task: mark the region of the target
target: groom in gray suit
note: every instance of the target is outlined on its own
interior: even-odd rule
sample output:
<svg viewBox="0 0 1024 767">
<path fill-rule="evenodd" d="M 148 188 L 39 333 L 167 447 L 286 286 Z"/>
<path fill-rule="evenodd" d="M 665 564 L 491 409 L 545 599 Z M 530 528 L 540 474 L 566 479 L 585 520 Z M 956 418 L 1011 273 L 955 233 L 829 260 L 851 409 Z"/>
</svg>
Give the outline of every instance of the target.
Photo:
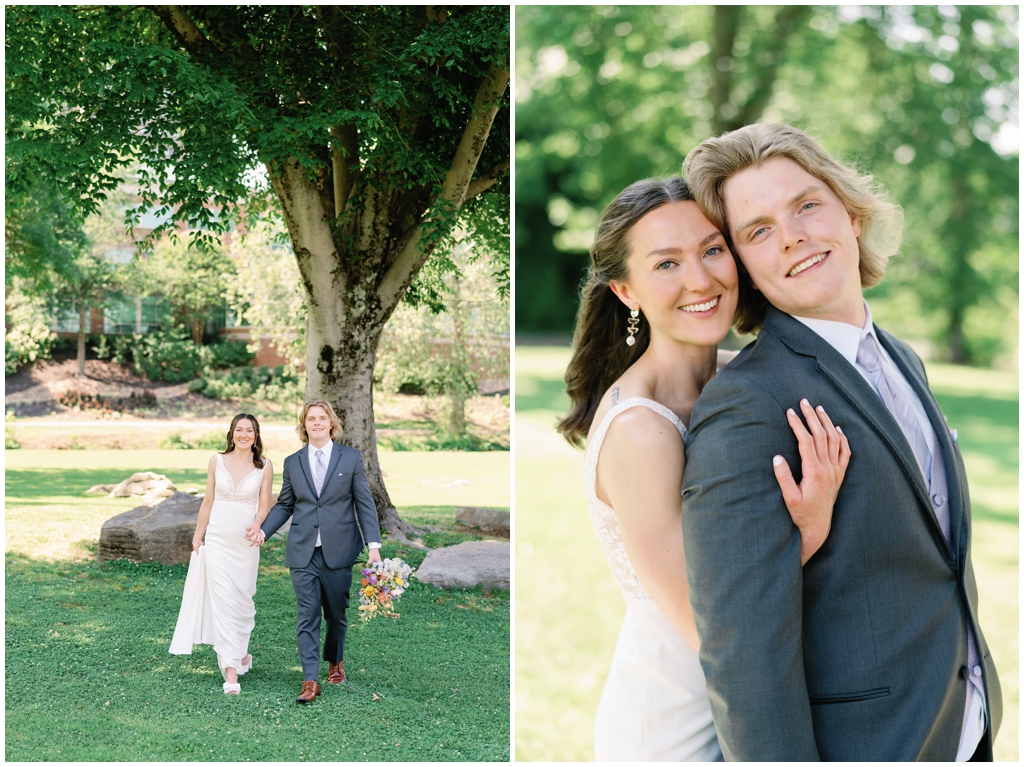
<svg viewBox="0 0 1024 767">
<path fill-rule="evenodd" d="M 380 534 L 377 512 L 370 492 L 361 452 L 335 441 L 341 437 L 340 421 L 329 403 L 318 398 L 305 403 L 297 431 L 305 446 L 284 460 L 282 486 L 278 500 L 255 535 L 262 540 L 272 535 L 291 517 L 284 564 L 289 567 L 297 602 L 297 638 L 304 679 L 297 703 L 310 703 L 322 692 L 318 681 L 321 613 L 327 625 L 322 657 L 329 662 L 328 683 L 339 684 L 346 681 L 343 659 L 353 564 L 364 547 L 369 546 L 369 562 L 380 561 Z"/>
<path fill-rule="evenodd" d="M 836 162 L 812 139 L 790 126 L 757 124 L 703 142 L 686 160 L 689 179 L 701 209 L 728 236 L 742 274 L 737 325 L 743 333 L 760 328 L 759 337 L 707 385 L 692 412 L 686 451 L 683 526 L 690 593 L 713 715 L 724 755 L 731 760 L 949 761 L 992 760 L 992 743 L 1001 721 L 1001 695 L 996 670 L 978 622 L 978 594 L 970 554 L 971 519 L 967 480 L 955 430 L 949 428 L 927 384 L 925 369 L 911 348 L 875 325 L 861 291 L 878 283 L 900 240 L 901 211 L 874 191 L 869 179 Z M 801 568 L 799 531 L 792 524 L 770 464 L 800 467 L 800 456 L 786 417 L 805 398 L 824 409 L 849 440 L 852 456 L 834 507 L 830 535 L 816 555 Z"/>
</svg>

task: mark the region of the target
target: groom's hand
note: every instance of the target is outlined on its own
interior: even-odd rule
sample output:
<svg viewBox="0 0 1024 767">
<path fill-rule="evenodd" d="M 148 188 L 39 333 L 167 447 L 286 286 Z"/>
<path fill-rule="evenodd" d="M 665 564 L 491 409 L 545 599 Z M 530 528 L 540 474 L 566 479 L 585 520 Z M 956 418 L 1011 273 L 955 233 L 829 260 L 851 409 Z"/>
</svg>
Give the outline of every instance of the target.
<svg viewBox="0 0 1024 767">
<path fill-rule="evenodd" d="M 379 548 L 370 548 L 368 555 L 368 563 L 375 563 L 381 561 L 380 550 Z"/>
</svg>

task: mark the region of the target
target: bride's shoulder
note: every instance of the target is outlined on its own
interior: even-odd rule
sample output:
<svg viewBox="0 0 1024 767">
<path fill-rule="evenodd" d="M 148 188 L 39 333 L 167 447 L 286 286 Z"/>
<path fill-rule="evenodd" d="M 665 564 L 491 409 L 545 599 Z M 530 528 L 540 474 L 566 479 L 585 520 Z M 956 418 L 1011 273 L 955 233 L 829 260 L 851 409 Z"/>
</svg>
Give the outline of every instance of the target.
<svg viewBox="0 0 1024 767">
<path fill-rule="evenodd" d="M 638 406 L 618 414 L 608 425 L 604 440 L 603 453 L 629 455 L 643 462 L 666 457 L 676 461 L 683 450 L 683 439 L 676 425 L 663 415 L 643 406 Z"/>
</svg>

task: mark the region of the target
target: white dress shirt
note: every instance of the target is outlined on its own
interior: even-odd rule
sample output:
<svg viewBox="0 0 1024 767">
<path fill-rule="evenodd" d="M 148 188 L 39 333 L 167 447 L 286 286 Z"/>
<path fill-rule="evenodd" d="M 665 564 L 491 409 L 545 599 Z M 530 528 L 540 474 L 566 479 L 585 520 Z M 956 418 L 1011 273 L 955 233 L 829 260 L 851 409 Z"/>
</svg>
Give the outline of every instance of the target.
<svg viewBox="0 0 1024 767">
<path fill-rule="evenodd" d="M 986 719 L 983 677 L 973 629 L 968 627 L 968 679 L 966 703 L 959 748 L 955 761 L 968 761 L 973 755 L 985 732 Z M 856 361 L 861 341 L 869 332 L 874 333 L 870 308 L 865 300 L 865 323 L 861 328 L 845 323 L 791 315 L 826 341 L 855 368 L 877 393 L 874 382 L 866 369 Z M 877 345 L 886 375 L 902 389 L 909 402 L 929 445 L 937 445 L 935 433 L 919 398 L 898 367 L 893 361 L 876 335 Z M 948 515 L 943 530 L 947 543 L 951 541 Z"/>
<path fill-rule="evenodd" d="M 317 473 L 316 463 L 317 465 L 316 451 L 321 450 L 323 454 L 325 469 L 323 484 L 321 491 L 328 481 L 327 470 L 329 466 L 334 444 L 333 440 L 329 439 L 323 447 L 319 448 L 315 447 L 312 443 L 307 443 L 307 456 L 311 474 L 314 479 L 314 484 Z M 381 542 L 367 542 L 368 549 L 380 548 Z M 315 547 L 321 547 L 321 539 L 319 527 Z"/>
</svg>

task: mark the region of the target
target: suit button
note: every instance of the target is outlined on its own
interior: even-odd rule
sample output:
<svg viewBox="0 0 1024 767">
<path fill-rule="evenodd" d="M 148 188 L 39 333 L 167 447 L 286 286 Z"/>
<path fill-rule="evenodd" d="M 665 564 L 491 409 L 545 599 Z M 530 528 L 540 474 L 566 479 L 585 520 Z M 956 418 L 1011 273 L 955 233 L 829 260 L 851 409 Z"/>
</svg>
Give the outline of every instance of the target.
<svg viewBox="0 0 1024 767">
<path fill-rule="evenodd" d="M 959 672 L 959 676 L 963 679 L 968 679 L 968 667 L 966 666 L 962 666 Z"/>
<path fill-rule="evenodd" d="M 976 665 L 972 670 L 972 672 L 975 676 L 979 676 L 979 678 L 982 674 L 982 669 L 980 665 Z"/>
<path fill-rule="evenodd" d="M 944 505 L 945 501 L 945 497 L 938 493 L 933 495 L 931 500 L 936 508 L 940 508 Z"/>
<path fill-rule="evenodd" d="M 318 524 L 314 524 L 314 529 L 318 529 Z"/>
</svg>

